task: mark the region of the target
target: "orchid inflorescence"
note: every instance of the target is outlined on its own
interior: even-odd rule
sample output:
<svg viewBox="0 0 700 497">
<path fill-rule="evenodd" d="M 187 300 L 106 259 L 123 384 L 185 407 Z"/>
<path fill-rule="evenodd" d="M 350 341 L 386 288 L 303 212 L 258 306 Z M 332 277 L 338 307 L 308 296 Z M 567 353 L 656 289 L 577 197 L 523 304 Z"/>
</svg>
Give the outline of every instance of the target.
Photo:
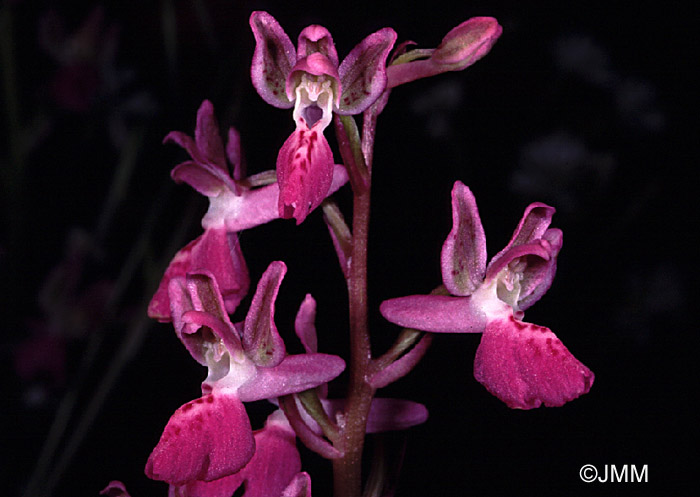
<svg viewBox="0 0 700 497">
<path fill-rule="evenodd" d="M 311 496 L 311 477 L 303 470 L 295 438 L 332 463 L 337 497 L 362 495 L 361 460 L 365 434 L 407 428 L 427 421 L 426 407 L 408 400 L 375 398 L 376 391 L 409 373 L 428 350 L 434 333 L 483 333 L 473 366 L 476 379 L 510 408 L 527 409 L 561 405 L 589 391 L 595 375 L 575 358 L 549 329 L 522 321 L 525 310 L 541 298 L 553 282 L 563 232 L 550 226 L 555 209 L 539 202 L 528 206 L 508 245 L 487 263 L 486 240 L 473 193 L 458 180 L 452 191 L 453 225 L 440 254 L 443 283 L 428 294 L 394 298 L 381 303 L 380 312 L 389 322 L 405 327 L 389 350 L 379 357 L 372 356 L 367 314 L 367 241 L 375 125 L 394 87 L 419 79 L 466 68 L 487 54 L 503 31 L 495 18 L 471 18 L 450 31 L 436 49 L 415 49 L 409 42 L 394 46 L 398 35 L 388 27 L 367 36 L 340 62 L 330 32 L 320 25 L 307 26 L 300 34 L 296 48 L 278 22 L 267 12 L 253 12 L 249 21 L 256 43 L 251 70 L 252 84 L 267 104 L 291 110 L 296 129 L 280 147 L 275 170 L 245 176 L 239 132 L 230 128 L 223 143 L 212 104 L 205 100 L 198 110 L 194 138 L 174 130 L 164 140 L 182 146 L 191 158 L 173 168 L 171 175 L 176 182 L 185 182 L 209 199 L 209 209 L 202 220 L 203 234 L 180 250 L 170 263 L 148 308 L 149 315 L 162 322 L 172 322 L 177 336 L 195 360 L 208 369 L 201 396 L 176 409 L 146 463 L 146 476 L 169 483 L 171 496 L 225 497 L 244 485 L 244 496 Z M 346 359 L 317 351 L 316 300 L 308 294 L 299 307 L 293 328 L 304 349 L 303 354 L 288 354 L 275 322 L 275 304 L 287 267 L 283 261 L 272 261 L 258 282 L 243 322 L 231 322 L 231 317 L 249 293 L 251 280 L 237 234 L 276 219 L 295 219 L 297 225 L 305 221 L 320 205 L 348 287 L 350 352 Z M 254 431 L 244 403 L 268 399 L 275 407 L 262 428 Z M 348 183 L 353 195 L 352 226 L 348 226 L 332 195 Z M 327 385 L 348 367 L 347 396 L 329 399 Z M 338 163 L 324 133 L 333 121 L 341 159 Z M 128 495 L 123 483 L 113 482 L 102 492 L 106 495 Z M 383 495 L 380 485 L 363 495 Z M 361 133 L 353 116 L 363 114 Z"/>
</svg>

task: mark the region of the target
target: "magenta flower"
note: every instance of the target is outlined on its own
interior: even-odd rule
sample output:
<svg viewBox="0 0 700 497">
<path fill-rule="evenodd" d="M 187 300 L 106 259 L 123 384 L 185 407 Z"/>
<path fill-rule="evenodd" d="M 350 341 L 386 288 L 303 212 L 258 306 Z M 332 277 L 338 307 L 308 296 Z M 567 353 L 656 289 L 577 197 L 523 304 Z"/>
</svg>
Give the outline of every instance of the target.
<svg viewBox="0 0 700 497">
<path fill-rule="evenodd" d="M 453 226 L 442 249 L 441 260 L 443 282 L 450 295 L 420 295 L 386 300 L 379 309 L 385 318 L 398 325 L 438 333 L 484 333 L 475 358 L 474 373 L 477 380 L 511 408 L 531 409 L 542 405 L 559 406 L 590 391 L 595 375 L 573 356 L 557 337 L 547 328 L 521 321 L 525 310 L 537 301 L 550 287 L 556 271 L 556 257 L 562 245 L 562 231 L 549 227 L 554 209 L 542 203 L 534 203 L 528 206 L 509 244 L 486 264 L 486 241 L 475 200 L 470 190 L 460 182 L 456 182 L 452 192 Z"/>
<path fill-rule="evenodd" d="M 150 478 L 165 481 L 178 487 L 193 481 L 213 481 L 236 473 L 250 461 L 255 451 L 254 437 L 243 402 L 274 398 L 309 389 L 330 381 L 343 371 L 345 364 L 340 357 L 323 354 L 286 355 L 284 344 L 274 324 L 274 306 L 279 287 L 286 271 L 285 263 L 273 261 L 262 276 L 244 323 L 231 324 L 215 278 L 205 271 L 170 280 L 169 291 L 174 326 L 178 336 L 195 360 L 208 367 L 209 375 L 202 385 L 203 396 L 180 407 L 170 419 L 157 445 L 148 459 L 145 472 Z"/>
<path fill-rule="evenodd" d="M 198 111 L 194 139 L 182 132 L 174 131 L 167 135 L 163 141 L 177 143 L 189 153 L 191 159 L 176 166 L 170 174 L 177 183 L 185 182 L 210 199 L 209 210 L 201 220 L 205 233 L 180 250 L 174 257 L 167 269 L 157 291 L 149 304 L 148 315 L 165 323 L 171 320 L 168 293 L 169 280 L 179 276 L 184 276 L 191 271 L 209 271 L 214 275 L 221 290 L 227 311 L 231 314 L 248 292 L 250 282 L 247 267 L 237 239 L 237 232 L 266 223 L 279 217 L 277 206 L 279 190 L 271 171 L 245 178 L 239 133 L 231 127 L 228 132 L 228 141 L 225 149 L 221 138 L 211 102 L 204 100 Z M 330 193 L 334 192 L 348 180 L 343 166 L 334 166 Z M 233 175 L 229 173 L 227 158 L 233 166 Z"/>
<path fill-rule="evenodd" d="M 396 39 L 395 31 L 387 27 L 370 35 L 354 48 L 340 64 L 331 35 L 326 28 L 316 25 L 309 26 L 300 33 L 296 50 L 287 34 L 269 13 L 258 11 L 251 14 L 250 23 L 256 42 L 251 71 L 253 85 L 266 102 L 278 108 L 292 108 L 296 129 L 283 145 L 277 158 L 277 176 L 280 187 L 279 216 L 285 218 L 295 218 L 299 225 L 311 210 L 315 209 L 328 194 L 333 174 L 333 154 L 323 132 L 331 121 L 333 112 L 343 115 L 351 115 L 363 112 L 380 96 L 386 87 L 386 59 Z"/>
</svg>

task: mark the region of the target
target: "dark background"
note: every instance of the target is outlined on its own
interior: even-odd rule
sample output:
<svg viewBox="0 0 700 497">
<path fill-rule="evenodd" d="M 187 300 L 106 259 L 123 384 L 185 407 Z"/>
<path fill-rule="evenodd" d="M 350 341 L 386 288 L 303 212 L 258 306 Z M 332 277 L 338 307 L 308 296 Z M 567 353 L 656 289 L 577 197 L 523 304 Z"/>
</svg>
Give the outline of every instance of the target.
<svg viewBox="0 0 700 497">
<path fill-rule="evenodd" d="M 558 208 L 553 224 L 563 230 L 565 240 L 554 285 L 525 319 L 550 328 L 597 377 L 591 392 L 561 408 L 511 412 L 472 378 L 472 363 L 479 336 L 437 336 L 426 358 L 410 375 L 379 393 L 423 402 L 431 412 L 426 424 L 386 438 L 395 467 L 406 444 L 397 495 L 659 495 L 686 495 L 695 485 L 698 439 L 696 423 L 697 326 L 691 325 L 690 293 L 697 293 L 696 241 L 697 131 L 695 116 L 696 18 L 675 2 L 492 2 L 338 3 L 223 1 L 101 2 L 104 16 L 97 38 L 68 42 L 97 3 L 25 1 L 3 3 L 3 47 L 11 47 L 12 57 L 3 56 L 3 130 L 0 146 L 4 198 L 0 244 L 2 283 L 3 444 L 0 469 L 5 495 L 22 495 L 56 414 L 73 402 L 65 431 L 41 479 L 57 496 L 94 495 L 112 479 L 123 480 L 134 497 L 166 495 L 168 486 L 146 479 L 142 469 L 169 416 L 179 405 L 198 396 L 205 373 L 180 344 L 169 325 L 152 324 L 135 333 L 161 271 L 176 249 L 197 236 L 207 201 L 187 186 L 170 186 L 169 170 L 186 157 L 178 147 L 160 145 L 169 130 L 193 132 L 197 108 L 205 97 L 213 102 L 223 129 L 234 124 L 241 132 L 250 173 L 273 168 L 279 148 L 294 126 L 289 112 L 266 106 L 249 83 L 249 66 L 254 46 L 247 20 L 252 10 L 269 10 L 294 40 L 306 24 L 319 23 L 331 30 L 341 59 L 364 36 L 387 25 L 422 47 L 435 47 L 450 28 L 475 15 L 496 16 L 505 31 L 489 55 L 464 72 L 450 73 L 397 88 L 379 121 L 376 145 L 370 249 L 370 305 L 376 353 L 386 350 L 398 329 L 380 318 L 377 305 L 386 298 L 426 292 L 440 283 L 439 250 L 451 225 L 449 193 L 455 180 L 462 180 L 476 194 L 491 256 L 506 244 L 527 203 L 540 200 Z M 292 221 L 277 221 L 241 234 L 241 243 L 254 283 L 271 260 L 284 260 L 289 268 L 277 305 L 277 324 L 292 351 L 299 351 L 291 329 L 296 308 L 308 291 L 318 299 L 320 350 L 344 355 L 346 320 L 344 284 L 319 213 L 314 213 L 297 229 Z M 581 483 L 578 473 L 583 464 L 648 466 L 649 483 Z M 302 448 L 305 468 L 312 474 L 314 495 L 331 495 L 329 464 Z M 111 215 L 104 214 L 115 172 L 127 170 L 132 165 Z M 83 256 L 66 257 L 66 244 L 78 229 L 86 241 Z M 45 298 L 47 276 L 65 266 L 68 273 Z M 250 404 L 254 426 L 260 426 L 269 406 Z M 339 193 L 339 204 L 349 213 L 348 191 Z M 26 351 L 38 367 L 23 371 Z M 62 21 L 66 36 L 51 34 Z M 131 344 L 120 357 L 126 336 Z"/>
</svg>

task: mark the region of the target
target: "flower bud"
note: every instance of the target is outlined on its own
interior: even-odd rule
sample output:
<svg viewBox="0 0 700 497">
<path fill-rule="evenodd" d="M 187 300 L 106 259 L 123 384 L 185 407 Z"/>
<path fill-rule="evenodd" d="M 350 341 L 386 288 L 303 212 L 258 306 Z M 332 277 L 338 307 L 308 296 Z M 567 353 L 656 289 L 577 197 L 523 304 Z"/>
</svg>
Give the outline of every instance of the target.
<svg viewBox="0 0 700 497">
<path fill-rule="evenodd" d="M 439 65 L 449 66 L 449 71 L 462 70 L 486 55 L 502 33 L 502 28 L 494 18 L 488 17 L 475 17 L 464 22 L 451 30 L 443 39 L 441 43 L 431 56 L 431 60 Z"/>
</svg>

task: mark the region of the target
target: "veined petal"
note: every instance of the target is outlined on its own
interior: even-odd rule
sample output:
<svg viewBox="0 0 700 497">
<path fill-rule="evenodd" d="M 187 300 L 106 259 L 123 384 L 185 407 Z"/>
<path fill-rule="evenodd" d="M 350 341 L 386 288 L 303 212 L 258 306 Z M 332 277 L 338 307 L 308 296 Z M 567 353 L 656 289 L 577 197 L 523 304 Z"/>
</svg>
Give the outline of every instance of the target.
<svg viewBox="0 0 700 497">
<path fill-rule="evenodd" d="M 171 311 L 170 300 L 168 296 L 168 287 L 170 280 L 194 271 L 208 271 L 214 276 L 220 289 L 227 311 L 232 313 L 248 292 L 250 281 L 247 266 L 235 234 L 229 235 L 224 228 L 205 230 L 204 234 L 187 245 L 176 254 L 166 270 L 157 290 L 149 304 L 148 315 L 162 322 L 171 322 Z"/>
<path fill-rule="evenodd" d="M 248 463 L 255 451 L 255 443 L 247 414 L 242 403 L 235 395 L 217 394 L 213 393 L 186 404 L 179 408 L 170 419 L 157 445 L 149 457 L 145 471 L 149 478 L 165 481 L 174 485 L 180 485 L 193 480 L 215 480 L 235 473 Z"/>
<path fill-rule="evenodd" d="M 262 367 L 257 367 L 257 375 L 239 388 L 238 393 L 243 402 L 273 398 L 314 388 L 335 378 L 345 369 L 345 362 L 338 356 L 316 353 L 318 354 L 302 354 L 286 356 L 278 366 L 266 368 Z"/>
<path fill-rule="evenodd" d="M 343 115 L 356 114 L 363 112 L 380 96 L 387 87 L 386 60 L 396 40 L 397 35 L 392 28 L 383 28 L 367 37 L 354 48 L 343 61 L 339 67 L 341 94 L 338 113 Z"/>
<path fill-rule="evenodd" d="M 277 159 L 277 172 L 280 191 L 278 205 L 280 218 L 295 218 L 299 225 L 313 209 L 319 206 L 329 193 L 333 177 L 333 156 L 329 145 L 323 134 L 318 129 L 301 126 L 287 139 L 281 149 Z"/>
<path fill-rule="evenodd" d="M 278 365 L 286 354 L 284 343 L 277 330 L 274 320 L 275 301 L 282 281 L 287 269 L 285 264 L 280 261 L 275 261 L 270 264 L 259 282 L 249 310 L 245 320 L 242 342 L 246 354 L 257 366 L 270 367 Z"/>
<path fill-rule="evenodd" d="M 331 34 L 325 27 L 318 25 L 309 25 L 300 34 L 298 38 L 298 47 L 297 58 L 301 59 L 315 53 L 319 53 L 325 56 L 331 62 L 334 67 L 338 68 L 338 56 Z"/>
<path fill-rule="evenodd" d="M 389 321 L 400 326 L 431 332 L 448 333 L 478 333 L 483 332 L 486 325 L 486 315 L 478 304 L 470 297 L 456 297 L 433 295 L 416 295 L 385 300 L 380 306 L 380 311 L 383 317 Z"/>
<path fill-rule="evenodd" d="M 256 11 L 251 14 L 250 23 L 256 42 L 251 69 L 251 76 L 253 85 L 264 100 L 271 105 L 280 108 L 289 108 L 293 105 L 285 93 L 285 85 L 287 77 L 296 61 L 296 52 L 292 42 L 276 20 L 268 12 Z"/>
<path fill-rule="evenodd" d="M 476 354 L 474 366 L 474 377 L 493 394 L 512 408 L 529 409 L 538 407 L 542 404 L 549 407 L 560 406 L 588 392 L 594 382 L 594 374 L 573 356 L 557 337 L 547 328 L 519 321 L 512 316 L 491 321 L 487 326 Z"/>
<path fill-rule="evenodd" d="M 486 266 L 487 253 L 485 235 L 474 196 L 468 187 L 459 181 L 454 184 L 452 192 L 452 208 L 453 226 L 443 246 L 441 254 L 441 262 L 443 281 L 447 289 L 452 295 L 465 296 L 474 292 L 483 282 Z"/>
</svg>

